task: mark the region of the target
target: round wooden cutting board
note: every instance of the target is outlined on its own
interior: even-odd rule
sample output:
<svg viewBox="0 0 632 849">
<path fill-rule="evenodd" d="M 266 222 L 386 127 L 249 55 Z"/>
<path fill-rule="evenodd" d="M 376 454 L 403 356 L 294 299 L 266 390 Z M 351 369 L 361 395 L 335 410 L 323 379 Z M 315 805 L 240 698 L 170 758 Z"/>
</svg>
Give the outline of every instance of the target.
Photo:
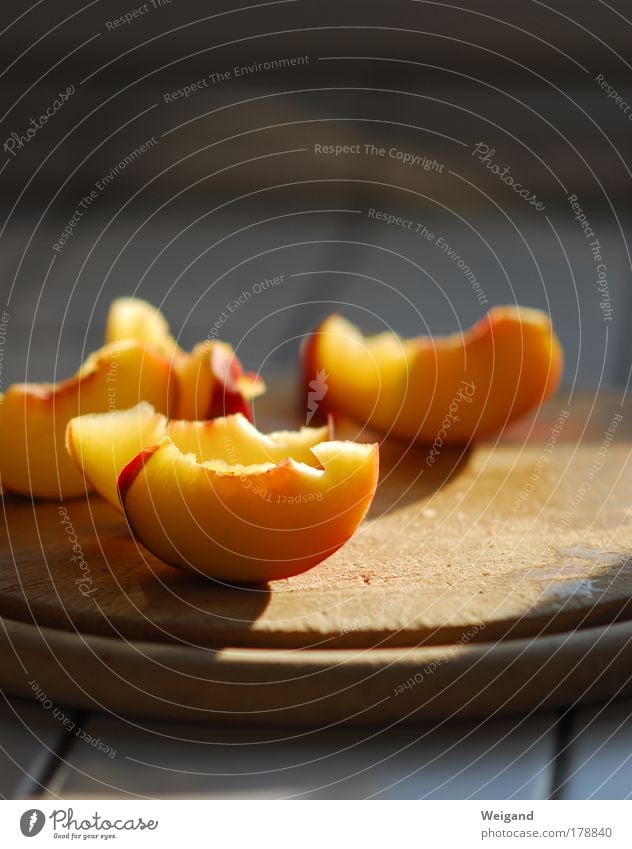
<svg viewBox="0 0 632 849">
<path fill-rule="evenodd" d="M 5 496 L 0 565 L 0 683 L 8 692 L 30 696 L 34 680 L 52 699 L 138 713 L 296 722 L 415 718 L 556 704 L 594 690 L 596 676 L 577 671 L 579 660 L 589 655 L 602 671 L 601 693 L 618 691 L 628 678 L 620 672 L 632 629 L 625 620 L 632 590 L 632 501 L 630 408 L 615 398 L 556 400 L 540 416 L 469 452 L 444 448 L 431 464 L 428 449 L 391 442 L 381 445 L 381 482 L 367 522 L 341 551 L 312 571 L 289 580 L 236 589 L 167 567 L 134 542 L 122 515 L 97 497 L 53 504 Z M 268 429 L 280 425 L 272 411 L 290 407 L 277 402 L 257 409 L 257 425 Z M 355 436 L 350 423 L 341 423 L 338 435 Z M 505 683 L 490 690 L 490 682 L 496 678 Z"/>
</svg>

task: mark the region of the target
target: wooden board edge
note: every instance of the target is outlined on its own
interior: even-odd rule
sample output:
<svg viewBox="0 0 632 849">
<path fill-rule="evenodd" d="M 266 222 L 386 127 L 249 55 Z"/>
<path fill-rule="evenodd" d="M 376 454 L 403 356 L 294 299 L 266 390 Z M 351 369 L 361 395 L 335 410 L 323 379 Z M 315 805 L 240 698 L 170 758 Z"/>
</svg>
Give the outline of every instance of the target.
<svg viewBox="0 0 632 849">
<path fill-rule="evenodd" d="M 437 646 L 409 649 L 352 650 L 348 649 L 298 651 L 232 648 L 210 651 L 157 643 L 128 642 L 101 636 L 84 636 L 50 628 L 42 628 L 0 617 L 0 686 L 7 694 L 39 700 L 45 710 L 60 704 L 123 715 L 205 722 L 290 725 L 391 724 L 510 715 L 598 702 L 632 695 L 632 621 L 539 638 L 476 644 L 468 647 Z"/>
</svg>

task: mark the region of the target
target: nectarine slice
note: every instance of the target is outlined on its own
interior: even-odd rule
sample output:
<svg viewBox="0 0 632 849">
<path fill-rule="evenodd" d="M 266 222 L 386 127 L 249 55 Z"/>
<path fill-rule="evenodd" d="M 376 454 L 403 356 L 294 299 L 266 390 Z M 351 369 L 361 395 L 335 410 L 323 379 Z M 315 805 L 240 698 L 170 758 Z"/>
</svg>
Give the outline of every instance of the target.
<svg viewBox="0 0 632 849">
<path fill-rule="evenodd" d="M 67 421 L 82 413 L 127 408 L 144 399 L 164 413 L 174 404 L 173 393 L 176 384 L 170 378 L 169 362 L 152 350 L 132 341 L 110 344 L 90 356 L 74 377 L 56 384 L 14 384 L 0 398 L 0 476 L 3 489 L 22 494 L 45 498 L 75 497 L 85 491 L 85 483 L 82 475 L 66 451 L 64 441 Z"/>
<path fill-rule="evenodd" d="M 392 332 L 365 337 L 355 326 L 338 315 L 328 317 L 305 342 L 302 348 L 303 385 L 308 398 L 310 384 L 320 372 L 326 392 L 320 391 L 319 413 L 337 412 L 389 434 L 426 443 L 459 444 L 495 433 L 507 424 L 540 404 L 555 391 L 561 378 L 563 359 L 561 346 L 547 314 L 535 309 L 501 307 L 493 309 L 467 332 L 441 338 L 402 339 Z"/>
<path fill-rule="evenodd" d="M 139 541 L 164 562 L 229 582 L 267 581 L 292 576 L 315 566 L 346 542 L 363 519 L 374 496 L 378 475 L 378 445 L 323 441 L 311 448 L 317 467 L 288 457 L 280 462 L 245 463 L 222 460 L 198 461 L 194 454 L 184 454 L 168 436 L 135 457 L 122 471 L 118 480 L 120 498 L 130 527 Z"/>
<path fill-rule="evenodd" d="M 298 431 L 282 431 L 263 434 L 240 413 L 207 421 L 189 421 L 169 420 L 147 403 L 142 403 L 128 410 L 117 412 L 85 415 L 71 419 L 67 426 L 66 443 L 68 451 L 92 487 L 115 506 L 121 509 L 117 488 L 117 478 L 122 469 L 147 446 L 157 443 L 165 436 L 169 436 L 177 448 L 187 454 L 194 454 L 200 461 L 217 460 L 230 464 L 238 462 L 242 464 L 277 463 L 288 457 L 313 465 L 317 462 L 310 449 L 330 436 L 328 427 L 304 428 Z"/>
<path fill-rule="evenodd" d="M 170 414 L 179 419 L 205 419 L 239 412 L 251 418 L 250 401 L 265 391 L 265 385 L 259 376 L 244 372 L 240 362 L 230 345 L 215 339 L 201 342 L 189 353 L 181 348 L 171 334 L 166 320 L 158 308 L 141 299 L 133 297 L 123 297 L 115 300 L 111 305 L 107 321 L 106 340 L 134 339 L 155 349 L 171 360 L 178 385 L 177 406 Z"/>
</svg>

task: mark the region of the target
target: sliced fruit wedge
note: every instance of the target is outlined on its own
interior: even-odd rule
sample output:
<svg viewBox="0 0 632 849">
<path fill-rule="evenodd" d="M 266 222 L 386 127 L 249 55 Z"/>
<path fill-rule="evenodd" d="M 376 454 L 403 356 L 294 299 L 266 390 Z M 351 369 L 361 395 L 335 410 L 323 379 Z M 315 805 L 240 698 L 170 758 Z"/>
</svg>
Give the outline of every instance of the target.
<svg viewBox="0 0 632 849">
<path fill-rule="evenodd" d="M 315 466 L 318 462 L 310 449 L 330 437 L 329 427 L 303 428 L 298 431 L 282 431 L 263 434 L 241 414 L 204 421 L 169 420 L 146 402 L 124 411 L 80 416 L 69 420 L 66 432 L 66 444 L 68 452 L 92 487 L 115 506 L 121 508 L 117 487 L 117 478 L 122 469 L 147 446 L 157 443 L 165 436 L 169 436 L 177 448 L 187 454 L 194 454 L 199 461 L 214 460 L 229 464 L 244 464 L 277 463 L 288 457 Z"/>
<path fill-rule="evenodd" d="M 156 307 L 139 298 L 128 297 L 117 299 L 112 303 L 107 320 L 106 339 L 110 341 L 130 338 L 152 347 L 171 360 L 178 384 L 177 405 L 171 412 L 176 419 L 205 419 L 239 412 L 251 419 L 250 402 L 265 391 L 265 385 L 260 377 L 251 373 L 245 373 L 239 360 L 231 346 L 218 340 L 207 340 L 197 344 L 190 354 L 181 348 L 171 334 L 166 319 Z"/>
<path fill-rule="evenodd" d="M 89 357 L 74 377 L 55 384 L 13 384 L 0 399 L 0 474 L 3 490 L 45 498 L 73 497 L 85 492 L 85 483 L 82 475 L 66 451 L 64 444 L 66 425 L 70 419 L 82 413 L 130 407 L 144 398 L 164 413 L 175 403 L 175 383 L 170 377 L 169 363 L 159 354 L 134 341 L 125 341 L 106 346 Z"/>
<path fill-rule="evenodd" d="M 335 552 L 354 533 L 370 506 L 378 480 L 378 445 L 343 442 L 322 442 L 312 447 L 316 466 L 289 457 L 279 462 L 246 463 L 221 460 L 198 461 L 193 453 L 183 453 L 167 435 L 157 444 L 144 449 L 122 471 L 118 480 L 119 495 L 129 526 L 139 541 L 164 562 L 227 582 L 269 581 L 291 576 L 307 570 Z"/>
<path fill-rule="evenodd" d="M 336 314 L 327 318 L 304 343 L 302 350 L 303 386 L 307 403 L 313 405 L 314 388 L 319 381 L 318 413 L 340 413 L 388 434 L 425 443 L 458 444 L 498 432 L 507 424 L 539 405 L 554 392 L 560 381 L 563 365 L 563 352 L 548 315 L 536 309 L 500 307 L 493 309 L 467 332 L 446 337 L 403 339 L 391 332 L 366 337 L 351 323 Z"/>
</svg>

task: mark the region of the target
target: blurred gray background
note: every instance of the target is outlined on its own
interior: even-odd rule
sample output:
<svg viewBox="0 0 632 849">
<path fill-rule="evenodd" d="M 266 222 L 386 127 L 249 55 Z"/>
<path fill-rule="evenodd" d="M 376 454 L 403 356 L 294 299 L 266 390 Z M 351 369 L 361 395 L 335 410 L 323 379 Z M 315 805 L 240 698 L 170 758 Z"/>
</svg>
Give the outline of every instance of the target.
<svg viewBox="0 0 632 849">
<path fill-rule="evenodd" d="M 135 293 L 161 306 L 186 347 L 207 336 L 229 303 L 264 279 L 282 275 L 284 281 L 247 299 L 222 324 L 221 337 L 234 344 L 247 367 L 267 373 L 294 368 L 301 336 L 335 308 L 372 331 L 388 326 L 404 334 L 453 332 L 472 323 L 494 304 L 517 303 L 549 309 L 566 351 L 565 383 L 585 387 L 627 383 L 632 353 L 629 235 L 630 229 L 632 102 L 632 11 L 625 2 L 459 2 L 282 2 L 245 5 L 171 0 L 78 3 L 41 0 L 32 5 L 5 1 L 0 11 L 1 71 L 0 303 L 6 313 L 0 388 L 15 380 L 66 377 L 101 340 L 106 309 L 113 296 Z M 509 171 L 545 207 L 539 210 L 514 193 L 473 152 L 480 141 L 494 151 L 492 162 Z M 599 242 L 606 281 L 600 291 L 597 264 L 567 199 L 575 194 Z M 74 93 L 29 139 L 16 142 L 69 86 Z M 403 163 L 388 155 L 392 149 L 438 162 L 434 171 Z M 360 153 L 316 154 L 314 145 L 360 145 Z M 413 222 L 411 229 L 371 218 L 370 208 Z M 83 210 L 63 248 L 53 247 L 77 209 Z M 104 186 L 102 180 L 129 154 L 133 158 Z M 385 156 L 365 155 L 365 143 L 386 149 Z M 458 264 L 459 257 L 477 279 L 478 289 Z M 428 227 L 432 240 L 415 232 L 417 225 Z"/>
</svg>

